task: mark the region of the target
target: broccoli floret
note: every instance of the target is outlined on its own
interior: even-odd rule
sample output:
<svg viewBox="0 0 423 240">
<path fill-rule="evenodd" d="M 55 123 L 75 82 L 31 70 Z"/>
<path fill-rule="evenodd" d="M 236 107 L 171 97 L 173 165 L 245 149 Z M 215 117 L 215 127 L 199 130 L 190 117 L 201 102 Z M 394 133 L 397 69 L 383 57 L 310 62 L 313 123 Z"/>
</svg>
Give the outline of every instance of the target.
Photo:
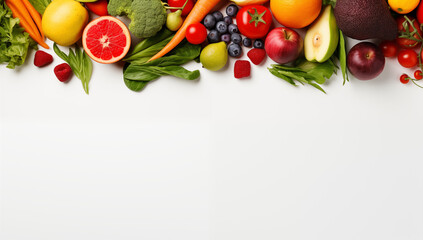
<svg viewBox="0 0 423 240">
<path fill-rule="evenodd" d="M 147 38 L 155 35 L 162 27 L 165 24 L 167 15 L 166 10 L 163 6 L 161 0 L 110 0 L 108 6 L 108 11 L 110 15 L 115 16 L 127 16 L 131 19 L 131 23 L 129 25 L 129 29 L 134 36 L 141 38 Z"/>
</svg>

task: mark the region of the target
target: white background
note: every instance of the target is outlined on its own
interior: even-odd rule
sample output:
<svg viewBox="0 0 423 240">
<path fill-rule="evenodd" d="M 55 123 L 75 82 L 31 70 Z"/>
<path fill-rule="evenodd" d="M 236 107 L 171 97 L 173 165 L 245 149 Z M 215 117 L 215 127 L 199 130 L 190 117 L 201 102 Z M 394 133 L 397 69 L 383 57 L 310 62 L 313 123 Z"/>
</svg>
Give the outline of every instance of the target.
<svg viewBox="0 0 423 240">
<path fill-rule="evenodd" d="M 265 68 L 272 63 L 269 59 L 262 65 L 252 67 L 252 77 L 244 80 L 233 79 L 233 58 L 227 68 L 219 72 L 201 71 L 201 80 L 192 82 L 163 76 L 138 94 L 129 90 L 123 84 L 121 66 L 95 64 L 88 96 L 76 76 L 67 84 L 60 83 L 53 74 L 53 67 L 62 62 L 56 55 L 53 65 L 40 69 L 32 66 L 32 53 L 26 65 L 16 70 L 10 70 L 2 66 L 0 73 L 0 181 L 1 211 L 0 240 L 62 240 L 87 239 L 116 240 L 120 239 L 191 240 L 207 239 L 226 240 L 286 239 L 293 240 L 348 240 L 352 239 L 419 240 L 423 239 L 423 160 L 422 153 L 423 89 L 399 83 L 399 76 L 403 71 L 394 60 L 388 60 L 384 73 L 374 80 L 365 82 L 353 79 L 343 87 L 341 76 L 334 77 L 325 85 L 326 95 L 308 86 L 294 87 L 270 74 Z M 192 63 L 185 66 L 191 70 L 201 68 L 200 64 Z"/>
</svg>

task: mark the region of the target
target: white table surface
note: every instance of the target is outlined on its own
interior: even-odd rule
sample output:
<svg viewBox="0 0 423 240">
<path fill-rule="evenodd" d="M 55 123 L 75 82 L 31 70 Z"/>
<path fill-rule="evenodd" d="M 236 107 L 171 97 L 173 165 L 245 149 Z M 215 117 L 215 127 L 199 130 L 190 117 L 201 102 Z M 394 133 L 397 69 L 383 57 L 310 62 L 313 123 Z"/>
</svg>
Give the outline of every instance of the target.
<svg viewBox="0 0 423 240">
<path fill-rule="evenodd" d="M 13 71 L 1 66 L 0 73 L 0 190 L 1 212 L 0 239 L 9 240 L 116 240 L 120 239 L 189 240 L 209 239 L 226 240 L 288 239 L 293 240 L 375 240 L 421 240 L 423 236 L 423 151 L 423 89 L 400 83 L 398 79 L 402 70 L 393 58 L 388 60 L 383 74 L 373 81 L 360 81 L 353 78 L 344 87 L 340 76 L 334 77 L 325 85 L 326 95 L 308 86 L 296 88 L 270 74 L 265 68 L 273 62 L 269 59 L 260 66 L 252 66 L 252 78 L 239 81 L 233 77 L 233 58 L 225 71 L 215 72 L 201 70 L 201 80 L 192 82 L 164 76 L 139 93 L 128 90 L 123 84 L 121 66 L 95 64 L 89 95 L 84 94 L 80 80 L 75 77 L 67 84 L 60 83 L 53 74 L 53 67 L 63 61 L 55 55 L 53 65 L 40 69 L 32 65 L 33 53 L 25 66 Z M 191 63 L 185 66 L 190 69 L 199 69 L 201 64 Z"/>
</svg>

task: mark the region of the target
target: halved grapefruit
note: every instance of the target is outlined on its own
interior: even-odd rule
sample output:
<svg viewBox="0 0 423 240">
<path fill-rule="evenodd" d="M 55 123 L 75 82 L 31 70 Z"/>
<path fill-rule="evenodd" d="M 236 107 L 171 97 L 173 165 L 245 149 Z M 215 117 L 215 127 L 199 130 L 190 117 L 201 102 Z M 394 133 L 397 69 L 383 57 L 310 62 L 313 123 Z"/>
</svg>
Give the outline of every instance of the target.
<svg viewBox="0 0 423 240">
<path fill-rule="evenodd" d="M 124 23 L 115 17 L 109 16 L 103 16 L 91 21 L 84 30 L 82 40 L 83 47 L 86 52 L 94 61 L 105 64 L 113 63 L 119 61 L 126 55 L 129 50 L 131 42 L 130 32 Z"/>
</svg>

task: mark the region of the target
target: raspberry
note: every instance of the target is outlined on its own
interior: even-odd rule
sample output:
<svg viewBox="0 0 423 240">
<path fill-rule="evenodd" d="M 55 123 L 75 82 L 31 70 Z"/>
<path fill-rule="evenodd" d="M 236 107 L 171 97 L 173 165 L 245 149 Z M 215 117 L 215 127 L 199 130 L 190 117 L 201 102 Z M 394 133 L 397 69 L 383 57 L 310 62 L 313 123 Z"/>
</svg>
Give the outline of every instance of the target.
<svg viewBox="0 0 423 240">
<path fill-rule="evenodd" d="M 258 65 L 263 61 L 266 56 L 266 53 L 264 49 L 258 48 L 254 48 L 249 51 L 247 55 L 250 59 L 253 64 Z"/>
<path fill-rule="evenodd" d="M 53 56 L 43 51 L 40 50 L 35 53 L 34 61 L 34 65 L 38 67 L 43 67 L 48 65 L 53 62 Z"/>
<path fill-rule="evenodd" d="M 58 65 L 54 68 L 54 72 L 59 81 L 64 82 L 68 81 L 70 78 L 72 74 L 72 70 L 70 66 L 66 63 L 65 63 Z"/>
<path fill-rule="evenodd" d="M 234 70 L 234 74 L 235 78 L 243 78 L 248 77 L 250 76 L 251 68 L 250 62 L 246 60 L 237 60 L 235 63 Z"/>
</svg>

